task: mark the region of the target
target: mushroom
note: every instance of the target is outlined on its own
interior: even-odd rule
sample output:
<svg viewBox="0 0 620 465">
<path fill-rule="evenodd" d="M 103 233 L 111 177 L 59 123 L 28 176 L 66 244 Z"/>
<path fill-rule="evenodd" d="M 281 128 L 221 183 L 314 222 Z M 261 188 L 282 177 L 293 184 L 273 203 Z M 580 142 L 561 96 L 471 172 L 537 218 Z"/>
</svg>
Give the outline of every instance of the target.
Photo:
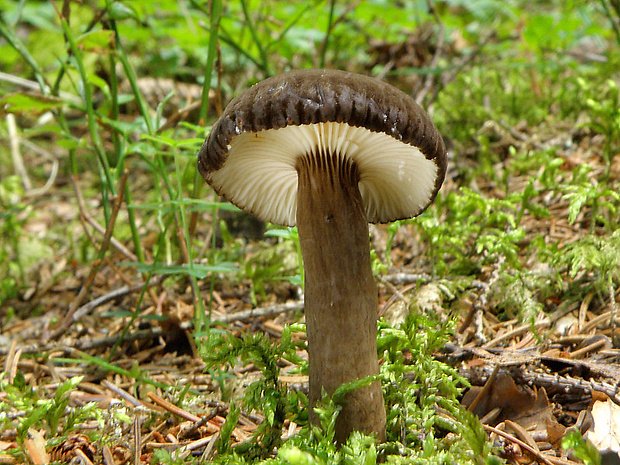
<svg viewBox="0 0 620 465">
<path fill-rule="evenodd" d="M 319 422 L 313 408 L 325 392 L 330 395 L 344 383 L 379 374 L 376 342 L 378 291 L 371 269 L 368 222 L 386 222 L 413 217 L 424 211 L 433 201 L 445 175 L 446 153 L 442 138 L 424 110 L 407 94 L 377 79 L 342 71 L 314 69 L 293 71 L 261 81 L 232 100 L 213 127 L 198 156 L 198 170 L 216 192 L 234 204 L 264 220 L 280 225 L 297 226 L 305 270 L 305 312 L 309 357 L 309 398 L 311 423 Z M 353 430 L 373 434 L 381 441 L 385 438 L 386 415 L 380 382 L 376 381 L 346 395 L 336 423 L 336 441 L 343 444 Z"/>
</svg>

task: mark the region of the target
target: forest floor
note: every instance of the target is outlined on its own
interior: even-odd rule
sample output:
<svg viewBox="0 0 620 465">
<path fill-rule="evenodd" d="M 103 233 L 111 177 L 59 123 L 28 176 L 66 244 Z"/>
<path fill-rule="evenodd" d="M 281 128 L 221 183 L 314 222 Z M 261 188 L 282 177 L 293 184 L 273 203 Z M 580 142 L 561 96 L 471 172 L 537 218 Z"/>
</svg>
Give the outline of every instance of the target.
<svg viewBox="0 0 620 465">
<path fill-rule="evenodd" d="M 143 96 L 153 110 L 166 101 L 160 128 L 145 128 L 143 107 L 128 105 L 100 82 L 113 82 L 104 64 L 90 77 L 98 107 L 94 121 L 84 107 L 60 107 L 56 99 L 32 91 L 33 80 L 14 84 L 2 104 L 7 129 L 2 134 L 13 163 L 0 164 L 0 266 L 0 384 L 0 463 L 88 463 L 117 464 L 207 462 L 224 456 L 226 437 L 232 450 L 251 441 L 269 416 L 240 402 L 264 372 L 259 362 L 236 359 L 229 369 L 213 370 L 207 341 L 212 334 L 264 335 L 271 345 L 289 344 L 290 328 L 303 321 L 303 301 L 294 231 L 262 224 L 237 211 L 230 212 L 195 174 L 195 154 L 205 133 L 195 114 L 203 86 L 166 79 L 124 80 L 122 92 Z M 523 46 L 525 35 L 500 39 L 492 32 L 467 49 L 463 36 L 441 37 L 428 33 L 444 27 L 434 11 L 425 27 L 399 41 L 369 43 L 365 63 L 353 66 L 356 71 L 376 74 L 401 88 L 418 89 L 450 148 L 447 178 L 434 205 L 419 218 L 390 225 L 370 225 L 381 328 L 397 328 L 419 315 L 425 318 L 420 331 L 431 340 L 436 332 L 450 335 L 431 355 L 464 378 L 457 395 L 462 408 L 478 417 L 495 454 L 511 464 L 595 464 L 593 449 L 611 452 L 602 463 L 617 464 L 620 447 L 620 109 L 618 96 L 617 47 L 611 39 L 599 49 L 571 58 L 578 50 L 521 52 L 516 60 L 484 68 L 518 48 L 501 49 L 506 40 Z M 247 62 L 244 72 L 219 72 L 208 115 L 211 122 L 234 94 L 251 84 L 255 72 Z M 307 376 L 285 357 L 278 357 L 279 382 L 286 392 L 308 392 Z M 95 157 L 97 133 L 114 169 L 113 190 L 105 189 L 104 163 Z M 278 441 L 297 436 L 304 426 L 286 418 Z M 306 359 L 303 331 L 292 334 L 300 364 Z M 94 56 L 105 43 L 85 41 L 79 46 Z M 341 11 L 342 26 L 355 30 L 344 18 L 365 10 L 350 8 Z M 405 365 L 416 365 L 409 351 L 402 350 Z M 403 375 L 413 384 L 426 382 L 410 374 Z M 132 194 L 131 207 L 119 192 Z M 124 102 L 113 121 L 114 104 Z M 195 207 L 194 199 L 207 200 L 204 207 Z M 63 45 L 65 31 L 54 30 Z M 115 34 L 131 36 L 131 27 Z M 16 95 L 34 100 L 9 100 Z"/>
</svg>

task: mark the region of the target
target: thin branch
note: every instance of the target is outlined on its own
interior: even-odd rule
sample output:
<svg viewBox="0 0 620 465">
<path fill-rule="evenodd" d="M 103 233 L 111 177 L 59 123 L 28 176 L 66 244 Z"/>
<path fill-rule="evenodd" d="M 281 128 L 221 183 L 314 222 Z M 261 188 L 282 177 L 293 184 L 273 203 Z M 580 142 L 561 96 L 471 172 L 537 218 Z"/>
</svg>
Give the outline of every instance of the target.
<svg viewBox="0 0 620 465">
<path fill-rule="evenodd" d="M 116 221 L 117 216 L 123 201 L 123 195 L 128 177 L 128 171 L 125 171 L 121 178 L 119 188 L 119 193 L 115 200 L 111 214 L 99 252 L 99 257 L 92 266 L 89 275 L 76 298 L 71 302 L 67 314 L 57 329 L 53 331 L 43 335 L 43 340 L 47 341 L 51 339 L 56 339 L 66 332 L 74 322 L 74 315 L 81 303 L 87 295 L 98 272 L 101 264 L 109 246 Z"/>
<path fill-rule="evenodd" d="M 22 180 L 25 190 L 28 191 L 32 189 L 32 184 L 28 176 L 19 147 L 19 138 L 17 132 L 17 126 L 14 114 L 8 113 L 6 116 L 6 120 L 8 128 L 8 132 L 10 144 L 10 148 L 13 165 L 13 167 L 16 173 Z"/>
<path fill-rule="evenodd" d="M 523 449 L 527 451 L 538 460 L 548 465 L 553 465 L 557 463 L 551 461 L 552 457 L 548 457 L 542 454 L 523 441 L 507 433 L 489 425 L 483 424 L 483 428 L 487 431 L 493 433 L 506 439 L 518 445 Z"/>
<path fill-rule="evenodd" d="M 79 185 L 75 176 L 71 176 L 71 181 L 73 185 L 81 217 L 100 233 L 105 235 L 105 230 L 87 211 L 83 196 L 79 187 Z M 130 260 L 135 262 L 138 261 L 137 256 L 130 251 L 121 243 L 112 236 L 109 241 L 112 245 Z M 85 233 L 90 237 L 89 231 L 85 230 Z"/>
</svg>

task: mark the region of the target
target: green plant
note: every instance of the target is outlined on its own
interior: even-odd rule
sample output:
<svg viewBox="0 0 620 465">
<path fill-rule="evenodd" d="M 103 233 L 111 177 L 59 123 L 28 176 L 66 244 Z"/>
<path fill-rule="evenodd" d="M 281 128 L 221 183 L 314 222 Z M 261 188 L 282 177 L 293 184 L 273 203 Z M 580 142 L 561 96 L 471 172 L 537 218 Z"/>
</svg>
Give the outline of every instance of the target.
<svg viewBox="0 0 620 465">
<path fill-rule="evenodd" d="M 229 333 L 213 332 L 205 346 L 203 357 L 208 370 L 219 371 L 224 366 L 232 367 L 240 361 L 253 364 L 262 373 L 262 378 L 252 383 L 246 388 L 242 402 L 247 411 L 256 410 L 264 416 L 264 420 L 253 434 L 252 441 L 236 446 L 235 451 L 244 453 L 248 457 L 265 457 L 270 454 L 273 448 L 280 445 L 282 427 L 286 418 L 293 418 L 297 422 L 302 422 L 300 404 L 307 404 L 307 400 L 301 392 L 287 392 L 286 386 L 279 380 L 280 368 L 278 364 L 281 359 L 297 364 L 304 363 L 297 353 L 301 344 L 294 341 L 292 335 L 294 328 L 285 327 L 279 341 L 272 341 L 264 334 L 246 334 L 241 337 L 237 337 Z M 233 401 L 226 428 L 222 430 L 218 450 L 222 453 L 229 450 L 228 440 L 236 422 L 239 412 Z"/>
<path fill-rule="evenodd" d="M 562 448 L 566 450 L 570 450 L 576 457 L 583 461 L 584 465 L 601 465 L 601 457 L 596 448 L 590 442 L 586 442 L 580 433 L 576 429 L 571 429 L 562 439 Z"/>
<path fill-rule="evenodd" d="M 307 401 L 301 393 L 290 392 L 278 381 L 279 369 L 277 361 L 283 358 L 298 364 L 302 362 L 295 352 L 301 346 L 291 340 L 291 328 L 286 328 L 281 342 L 269 341 L 265 336 L 248 334 L 237 338 L 230 334 L 214 333 L 205 356 L 209 369 L 219 371 L 223 365 L 232 366 L 240 360 L 245 363 L 252 363 L 262 372 L 262 379 L 253 382 L 243 395 L 243 407 L 249 411 L 255 410 L 266 418 L 249 443 L 230 447 L 229 439 L 240 413 L 237 403 L 233 403 L 219 441 L 217 461 L 223 463 L 250 463 L 254 458 L 267 457 L 274 446 L 278 445 L 277 454 L 271 461 L 284 464 L 375 464 L 379 457 L 389 463 L 438 464 L 459 463 L 496 463 L 484 432 L 477 419 L 461 407 L 458 400 L 467 383 L 455 369 L 436 359 L 434 355 L 449 339 L 454 330 L 454 322 L 442 323 L 435 317 L 425 316 L 412 312 L 399 330 L 381 322 L 378 334 L 378 349 L 383 358 L 381 375 L 388 415 L 388 441 L 378 446 L 372 437 L 355 432 L 341 448 L 334 443 L 334 424 L 340 409 L 339 403 L 346 393 L 375 381 L 371 378 L 359 380 L 341 387 L 330 397 L 324 397 L 316 409 L 321 426 L 309 426 L 307 422 Z M 297 434 L 281 444 L 282 425 L 286 417 L 305 427 Z"/>
<path fill-rule="evenodd" d="M 271 229 L 265 232 L 265 236 L 270 237 L 276 237 L 285 241 L 289 241 L 293 243 L 296 254 L 297 268 L 297 274 L 291 277 L 287 278 L 292 284 L 303 286 L 304 280 L 304 271 L 301 247 L 299 240 L 299 236 L 296 228 L 278 228 Z"/>
<path fill-rule="evenodd" d="M 0 304 L 7 299 L 17 296 L 18 290 L 24 283 L 24 272 L 20 251 L 20 239 L 22 235 L 22 229 L 25 219 L 20 213 L 24 212 L 27 208 L 22 199 L 23 192 L 19 178 L 15 176 L 8 176 L 0 182 Z"/>
<path fill-rule="evenodd" d="M 555 294 L 561 290 L 561 276 L 548 266 L 541 265 L 535 268 L 518 270 L 508 269 L 503 272 L 491 290 L 494 305 L 499 311 L 496 315 L 503 319 L 517 318 L 532 325 L 532 331 L 536 333 L 534 324 L 539 314 L 545 310 L 545 302 L 547 298 Z"/>
<path fill-rule="evenodd" d="M 451 192 L 436 202 L 436 207 L 414 220 L 407 220 L 419 225 L 422 238 L 429 247 L 429 255 L 435 272 L 440 275 L 451 272 L 464 274 L 500 257 L 511 266 L 519 269 L 518 244 L 524 237 L 524 232 L 517 222 L 522 216 L 519 212 L 519 208 L 527 208 L 522 196 L 513 196 L 507 199 L 500 199 L 488 197 L 467 188 L 463 188 L 458 192 Z"/>
<path fill-rule="evenodd" d="M 582 165 L 574 170 L 572 183 L 568 184 L 564 184 L 560 186 L 560 190 L 564 193 L 564 199 L 569 200 L 568 215 L 569 223 L 573 224 L 576 220 L 583 207 L 589 207 L 589 226 L 592 233 L 598 225 L 609 231 L 618 222 L 618 212 L 620 209 L 620 195 L 614 187 L 610 185 L 603 179 L 599 181 L 595 179 L 589 174 L 592 170 L 588 165 Z"/>
<path fill-rule="evenodd" d="M 57 388 L 53 397 L 48 398 L 41 389 L 26 383 L 24 378 L 19 371 L 11 384 L 6 379 L 0 379 L 0 389 L 6 396 L 0 404 L 0 411 L 4 413 L 0 422 L 0 429 L 6 430 L 16 426 L 17 438 L 20 448 L 24 448 L 24 442 L 31 428 L 45 430 L 49 439 L 54 439 L 58 436 L 66 436 L 71 432 L 79 429 L 79 423 L 88 420 L 101 420 L 100 412 L 94 402 L 77 408 L 69 408 L 70 394 L 84 378 L 82 377 L 74 377 L 60 384 Z M 11 416 L 10 412 L 20 412 L 18 416 Z"/>
<path fill-rule="evenodd" d="M 578 79 L 577 83 L 585 98 L 586 107 L 589 113 L 590 120 L 586 125 L 592 130 L 604 136 L 602 156 L 605 163 L 605 172 L 603 180 L 607 180 L 610 175 L 611 166 L 614 158 L 620 149 L 620 94 L 617 83 L 611 79 L 606 80 L 603 86 L 599 85 L 595 86 L 584 79 Z"/>
<path fill-rule="evenodd" d="M 454 330 L 454 322 L 440 323 L 438 319 L 412 311 L 400 329 L 394 329 L 384 324 L 379 328 L 378 348 L 385 358 L 382 370 L 388 416 L 388 441 L 384 447 L 384 454 L 394 454 L 398 457 L 387 456 L 396 463 L 485 463 L 487 457 L 491 457 L 489 444 L 478 420 L 460 406 L 458 399 L 463 388 L 468 386 L 467 381 L 456 373 L 455 369 L 437 360 L 434 355 L 449 339 Z M 447 414 L 439 414 L 438 409 Z"/>
<path fill-rule="evenodd" d="M 567 267 L 570 278 L 578 283 L 585 282 L 589 288 L 599 291 L 607 292 L 611 299 L 615 295 L 616 282 L 620 279 L 620 230 L 616 229 L 611 235 L 603 237 L 592 235 L 587 235 L 568 245 L 555 258 L 553 264 L 558 267 Z"/>
</svg>

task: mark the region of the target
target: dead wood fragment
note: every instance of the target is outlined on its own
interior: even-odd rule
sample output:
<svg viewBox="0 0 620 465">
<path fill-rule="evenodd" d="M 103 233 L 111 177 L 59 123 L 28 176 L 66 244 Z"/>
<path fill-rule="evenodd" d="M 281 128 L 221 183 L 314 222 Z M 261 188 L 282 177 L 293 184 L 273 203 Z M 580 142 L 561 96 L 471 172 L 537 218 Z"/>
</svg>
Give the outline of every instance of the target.
<svg viewBox="0 0 620 465">
<path fill-rule="evenodd" d="M 79 293 L 76 297 L 70 304 L 67 313 L 58 328 L 52 331 L 45 331 L 42 337 L 44 342 L 58 338 L 68 330 L 74 321 L 73 317 L 78 307 L 86 296 L 99 270 L 101 263 L 101 259 L 99 259 L 91 266 L 90 272 Z M 99 252 L 100 258 L 102 258 L 107 250 L 110 242 L 116 221 L 117 216 L 123 201 L 123 195 L 129 172 L 125 171 L 122 176 L 119 185 L 118 194 L 113 203 L 113 207 L 104 237 L 99 248 Z"/>
<path fill-rule="evenodd" d="M 527 451 L 535 458 L 543 463 L 547 465 L 553 465 L 560 464 L 565 465 L 571 462 L 562 461 L 563 462 L 553 461 L 554 458 L 546 456 L 531 447 L 531 446 L 517 438 L 497 428 L 487 425 L 483 425 L 484 429 L 491 433 L 495 434 L 504 438 L 518 445 L 523 449 Z M 575 462 L 573 462 L 575 465 L 579 465 Z"/>
<path fill-rule="evenodd" d="M 173 414 L 180 417 L 193 422 L 199 422 L 201 419 L 201 417 L 194 415 L 179 407 L 169 402 L 150 391 L 147 395 L 153 402 Z"/>
</svg>

